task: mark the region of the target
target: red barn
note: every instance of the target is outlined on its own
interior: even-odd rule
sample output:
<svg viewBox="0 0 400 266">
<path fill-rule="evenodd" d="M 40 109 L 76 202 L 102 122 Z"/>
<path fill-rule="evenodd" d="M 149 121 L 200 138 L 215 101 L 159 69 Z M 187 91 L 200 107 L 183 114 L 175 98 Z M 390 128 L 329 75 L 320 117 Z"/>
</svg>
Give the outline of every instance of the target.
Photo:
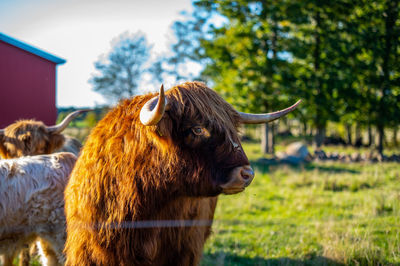
<svg viewBox="0 0 400 266">
<path fill-rule="evenodd" d="M 0 128 L 3 128 L 19 119 L 34 119 L 43 121 L 46 125 L 54 125 L 57 117 L 56 98 L 56 65 L 65 63 L 67 61 L 15 39 L 4 34 L 0 33 Z"/>
</svg>

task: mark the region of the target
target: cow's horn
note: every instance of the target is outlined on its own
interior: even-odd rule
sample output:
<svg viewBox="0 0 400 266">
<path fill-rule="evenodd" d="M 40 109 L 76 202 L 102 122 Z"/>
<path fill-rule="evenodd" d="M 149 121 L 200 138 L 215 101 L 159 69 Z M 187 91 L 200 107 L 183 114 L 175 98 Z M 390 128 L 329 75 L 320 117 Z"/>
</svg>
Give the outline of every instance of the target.
<svg viewBox="0 0 400 266">
<path fill-rule="evenodd" d="M 241 122 L 244 124 L 256 124 L 267 123 L 277 119 L 283 116 L 292 111 L 300 104 L 301 100 L 299 100 L 293 105 L 285 109 L 278 111 L 270 113 L 262 114 L 253 114 L 238 112 L 239 113 L 241 118 Z"/>
<path fill-rule="evenodd" d="M 165 96 L 164 89 L 163 85 L 162 84 L 158 96 L 154 97 L 146 102 L 143 106 L 140 112 L 140 120 L 143 125 L 147 126 L 156 125 L 162 118 L 167 107 L 168 103 L 168 102 Z"/>
<path fill-rule="evenodd" d="M 59 133 L 63 131 L 69 124 L 72 120 L 82 113 L 90 111 L 92 111 L 92 109 L 81 109 L 83 110 L 78 110 L 71 113 L 61 122 L 58 124 L 54 126 L 51 126 L 47 127 L 47 131 L 51 133 Z"/>
</svg>

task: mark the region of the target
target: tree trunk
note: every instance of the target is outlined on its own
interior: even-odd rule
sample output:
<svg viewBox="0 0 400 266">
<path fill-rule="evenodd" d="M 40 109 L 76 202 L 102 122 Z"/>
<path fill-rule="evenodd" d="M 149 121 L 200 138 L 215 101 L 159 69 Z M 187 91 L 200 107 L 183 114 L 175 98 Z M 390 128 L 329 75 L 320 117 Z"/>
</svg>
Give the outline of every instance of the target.
<svg viewBox="0 0 400 266">
<path fill-rule="evenodd" d="M 320 52 L 321 40 L 320 32 L 321 22 L 321 18 L 320 13 L 318 10 L 315 15 L 315 30 L 314 35 L 315 47 L 313 55 L 314 57 L 315 84 L 316 92 L 315 98 L 316 110 L 315 125 L 316 123 L 317 129 L 315 140 L 316 146 L 319 148 L 323 144 L 326 132 L 326 122 L 322 111 L 323 109 L 322 104 L 324 104 L 323 98 L 324 96 L 321 89 L 320 70 L 320 58 L 321 50 Z"/>
<path fill-rule="evenodd" d="M 265 154 L 269 153 L 269 136 L 268 138 L 269 132 L 269 125 L 267 123 L 263 123 L 262 126 L 261 131 L 262 129 L 261 138 L 261 150 L 263 154 Z"/>
<path fill-rule="evenodd" d="M 320 126 L 316 128 L 318 129 L 317 130 L 315 138 L 316 145 L 318 148 L 321 147 L 324 141 L 326 132 L 326 127 L 324 126 Z"/>
<path fill-rule="evenodd" d="M 269 137 L 269 152 L 270 154 L 274 154 L 275 152 L 275 133 L 276 125 L 273 123 L 270 124 Z"/>
<path fill-rule="evenodd" d="M 394 65 L 391 61 L 391 57 L 397 50 L 397 39 L 398 37 L 395 31 L 396 26 L 396 22 L 398 18 L 398 14 L 399 0 L 386 0 L 385 20 L 384 51 L 383 57 L 381 68 L 382 66 L 382 75 L 381 94 L 382 96 L 379 102 L 379 106 L 378 121 L 377 127 L 379 136 L 378 146 L 378 150 L 381 155 L 383 153 L 384 139 L 384 129 L 388 122 L 388 115 L 389 111 L 387 106 L 389 102 L 388 95 L 391 95 L 391 87 L 390 72 L 394 70 Z"/>
<path fill-rule="evenodd" d="M 306 137 L 307 135 L 308 126 L 307 125 L 307 121 L 305 120 L 303 120 L 303 136 Z"/>
<path fill-rule="evenodd" d="M 372 128 L 370 122 L 368 125 L 368 147 L 371 147 L 374 143 L 374 136 L 372 132 Z"/>
<path fill-rule="evenodd" d="M 362 147 L 363 143 L 363 141 L 361 140 L 363 140 L 361 132 L 361 128 L 360 123 L 357 122 L 356 124 L 355 133 L 355 139 L 354 146 L 357 147 Z"/>
<path fill-rule="evenodd" d="M 397 147 L 398 145 L 397 138 L 398 128 L 396 125 L 393 129 L 393 137 L 392 141 L 394 146 Z"/>
<path fill-rule="evenodd" d="M 384 126 L 380 124 L 377 129 L 378 129 L 378 138 L 379 136 L 378 143 L 378 152 L 381 154 L 383 154 L 384 140 Z"/>
<path fill-rule="evenodd" d="M 355 133 L 355 137 L 356 139 L 360 139 L 362 137 L 361 134 L 361 127 L 359 123 L 356 123 Z"/>
<path fill-rule="evenodd" d="M 275 128 L 274 124 L 262 124 L 261 149 L 263 154 L 274 154 L 275 148 Z"/>
<path fill-rule="evenodd" d="M 347 136 L 347 145 L 352 145 L 352 125 L 350 124 L 346 124 Z"/>
</svg>

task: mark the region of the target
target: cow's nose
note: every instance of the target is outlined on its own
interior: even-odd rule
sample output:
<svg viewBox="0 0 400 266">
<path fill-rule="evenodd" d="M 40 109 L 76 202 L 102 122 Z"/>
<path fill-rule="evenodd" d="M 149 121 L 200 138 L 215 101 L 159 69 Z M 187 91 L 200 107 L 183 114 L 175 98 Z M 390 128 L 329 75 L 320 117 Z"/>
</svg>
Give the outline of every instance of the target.
<svg viewBox="0 0 400 266">
<path fill-rule="evenodd" d="M 244 190 L 252 181 L 254 177 L 254 172 L 250 165 L 243 165 L 245 166 L 240 166 L 235 168 L 230 172 L 228 182 L 224 184 L 220 185 L 224 194 L 233 194 L 238 193 Z"/>
<path fill-rule="evenodd" d="M 254 177 L 254 172 L 250 165 L 245 165 L 247 166 L 243 166 L 240 172 L 241 176 L 246 183 L 246 186 L 250 184 Z"/>
</svg>

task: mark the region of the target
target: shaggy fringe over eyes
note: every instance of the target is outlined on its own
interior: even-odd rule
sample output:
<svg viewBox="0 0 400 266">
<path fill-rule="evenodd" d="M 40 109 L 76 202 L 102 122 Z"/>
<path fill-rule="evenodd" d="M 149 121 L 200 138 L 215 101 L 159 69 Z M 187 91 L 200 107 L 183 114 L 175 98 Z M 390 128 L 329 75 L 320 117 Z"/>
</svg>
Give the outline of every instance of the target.
<svg viewBox="0 0 400 266">
<path fill-rule="evenodd" d="M 199 82 L 189 82 L 179 85 L 166 92 L 169 99 L 172 98 L 170 112 L 169 110 L 169 115 L 177 117 L 182 121 L 194 121 L 206 123 L 210 123 L 210 126 L 221 131 L 235 132 L 239 124 L 239 115 L 233 108 L 214 91 L 206 87 L 205 83 Z"/>
<path fill-rule="evenodd" d="M 240 119 L 239 115 L 235 109 L 223 99 L 214 91 L 210 89 L 202 82 L 188 82 L 173 88 L 166 93 L 171 104 L 170 109 L 167 113 L 173 121 L 177 121 L 176 128 L 180 129 L 193 126 L 197 124 L 204 126 L 211 131 L 211 139 L 216 145 L 212 151 L 207 151 L 214 154 L 216 162 L 224 162 L 224 167 L 229 168 L 235 166 L 244 165 L 249 163 L 244 153 L 238 152 L 233 152 L 233 141 L 240 146 L 240 141 L 237 134 Z"/>
</svg>

